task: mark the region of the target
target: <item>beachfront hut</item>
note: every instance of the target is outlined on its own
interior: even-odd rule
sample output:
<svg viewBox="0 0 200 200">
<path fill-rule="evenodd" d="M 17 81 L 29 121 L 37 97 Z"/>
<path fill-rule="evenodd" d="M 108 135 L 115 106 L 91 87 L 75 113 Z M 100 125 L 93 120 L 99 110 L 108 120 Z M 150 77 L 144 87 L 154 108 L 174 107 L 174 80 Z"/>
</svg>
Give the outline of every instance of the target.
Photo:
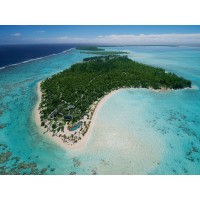
<svg viewBox="0 0 200 200">
<path fill-rule="evenodd" d="M 69 116 L 64 116 L 64 119 L 67 121 L 71 121 L 72 120 L 72 116 L 68 115 Z"/>
</svg>

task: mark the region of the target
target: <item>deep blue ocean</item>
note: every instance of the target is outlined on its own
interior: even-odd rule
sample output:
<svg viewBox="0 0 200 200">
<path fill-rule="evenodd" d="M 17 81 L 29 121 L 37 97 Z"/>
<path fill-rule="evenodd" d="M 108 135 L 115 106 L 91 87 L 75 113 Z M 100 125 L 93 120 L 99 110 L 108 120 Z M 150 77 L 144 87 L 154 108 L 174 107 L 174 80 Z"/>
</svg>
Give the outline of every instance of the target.
<svg viewBox="0 0 200 200">
<path fill-rule="evenodd" d="M 9 61 L 10 52 L 16 52 L 16 47 L 6 54 L 6 50 L 12 46 L 3 49 L 6 60 L 0 56 L 2 66 L 19 62 L 23 63 L 1 69 L 0 74 L 0 145 L 0 153 L 12 152 L 12 157 L 18 157 L 20 163 L 36 163 L 38 169 L 47 168 L 46 174 L 200 174 L 200 70 L 200 47 L 137 46 L 111 47 L 105 47 L 109 50 L 121 50 L 129 52 L 129 58 L 143 63 L 161 67 L 168 71 L 172 72 L 192 81 L 192 89 L 181 90 L 162 92 L 158 92 L 142 89 L 129 89 L 120 91 L 111 97 L 102 107 L 98 113 L 95 125 L 92 131 L 91 136 L 85 148 L 81 151 L 65 150 L 58 146 L 42 134 L 36 125 L 33 114 L 33 111 L 37 101 L 36 86 L 38 82 L 63 70 L 91 55 L 81 53 L 75 49 L 70 49 L 74 46 L 49 46 L 47 45 L 38 51 L 35 49 L 31 57 L 22 53 L 25 49 L 18 46 L 19 60 L 16 55 Z M 12 170 L 15 165 L 11 159 L 9 162 L 0 163 L 0 169 Z M 23 62 L 37 57 L 48 56 L 43 58 L 27 62 Z M 21 174 L 26 173 L 22 169 Z M 47 56 L 54 53 L 56 55 Z M 41 50 L 41 54 L 37 53 Z M 46 52 L 43 51 L 47 48 Z"/>
<path fill-rule="evenodd" d="M 54 54 L 57 54 L 75 47 L 78 45 L 68 44 L 26 44 L 22 45 L 0 45 L 0 68 L 3 67 L 14 64 L 20 63 L 25 61 L 29 61 L 33 59 L 37 59 L 40 58 Z"/>
</svg>

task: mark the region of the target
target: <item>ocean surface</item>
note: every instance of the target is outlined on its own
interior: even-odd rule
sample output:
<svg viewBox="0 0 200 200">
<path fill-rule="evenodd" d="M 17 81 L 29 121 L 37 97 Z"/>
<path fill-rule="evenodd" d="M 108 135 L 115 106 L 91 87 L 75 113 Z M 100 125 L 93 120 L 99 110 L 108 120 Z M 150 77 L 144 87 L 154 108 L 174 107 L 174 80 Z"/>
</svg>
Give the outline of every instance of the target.
<svg viewBox="0 0 200 200">
<path fill-rule="evenodd" d="M 151 65 L 160 67 L 192 81 L 193 88 L 181 90 L 162 92 L 156 92 L 145 89 L 132 89 L 122 90 L 110 97 L 100 110 L 96 119 L 96 123 L 86 147 L 81 151 L 76 151 L 72 150 L 66 151 L 61 148 L 43 136 L 39 131 L 35 123 L 33 116 L 33 110 L 37 100 L 36 89 L 37 82 L 42 80 L 69 67 L 74 63 L 82 61 L 82 59 L 91 55 L 81 53 L 74 49 L 67 51 L 70 47 L 63 50 L 58 54 L 5 68 L 0 70 L 0 125 L 5 125 L 0 130 L 0 144 L 4 144 L 8 146 L 0 146 L 0 152 L 12 151 L 12 156 L 17 156 L 20 160 L 17 162 L 28 163 L 36 163 L 37 169 L 47 168 L 46 174 L 200 174 L 200 89 L 200 47 L 140 46 L 126 46 L 122 47 L 105 47 L 109 50 L 125 50 L 129 52 L 129 57 L 134 60 Z M 9 162 L 0 163 L 0 167 L 10 170 L 15 166 L 10 158 Z M 22 175 L 25 172 L 21 170 Z"/>
<path fill-rule="evenodd" d="M 66 44 L 26 44 L 22 45 L 0 45 L 0 69 L 6 67 L 7 67 L 10 65 L 12 66 L 24 62 L 24 63 L 29 62 L 36 59 L 40 59 L 46 56 L 49 56 L 57 54 L 75 47 L 75 45 L 71 44 L 72 45 Z"/>
</svg>

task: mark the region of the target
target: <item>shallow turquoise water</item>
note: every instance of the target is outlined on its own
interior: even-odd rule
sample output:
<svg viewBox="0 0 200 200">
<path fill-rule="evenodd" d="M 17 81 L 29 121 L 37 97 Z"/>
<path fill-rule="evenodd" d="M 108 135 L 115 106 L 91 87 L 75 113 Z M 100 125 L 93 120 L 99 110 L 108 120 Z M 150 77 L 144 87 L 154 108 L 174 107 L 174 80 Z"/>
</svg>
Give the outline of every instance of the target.
<svg viewBox="0 0 200 200">
<path fill-rule="evenodd" d="M 8 126 L 0 130 L 0 143 L 7 144 L 13 155 L 19 156 L 25 161 L 35 161 L 39 168 L 50 166 L 56 171 L 49 171 L 50 174 L 68 174 L 73 171 L 79 174 L 91 174 L 95 173 L 100 174 L 200 174 L 200 101 L 200 92 L 198 88 L 200 87 L 200 48 L 184 47 L 116 47 L 113 49 L 121 49 L 130 51 L 129 57 L 137 61 L 165 68 L 167 70 L 191 80 L 195 88 L 190 90 L 182 90 L 159 93 L 141 89 L 122 90 L 110 98 L 99 111 L 95 126 L 87 146 L 84 150 L 80 152 L 68 151 L 66 152 L 39 134 L 32 116 L 32 112 L 37 99 L 36 92 L 36 83 L 41 80 L 68 67 L 72 64 L 80 61 L 89 55 L 81 54 L 75 50 L 65 53 L 9 68 L 0 71 L 0 103 L 3 113 L 0 117 L 0 124 L 4 123 Z"/>
<path fill-rule="evenodd" d="M 156 66 L 160 66 L 179 75 L 191 80 L 194 86 L 194 89 L 173 91 L 162 93 L 157 93 L 149 91 L 143 91 L 133 90 L 120 93 L 123 100 L 125 93 L 129 93 L 126 96 L 126 105 L 127 109 L 133 109 L 132 114 L 127 111 L 126 120 L 121 119 L 120 122 L 126 124 L 127 119 L 131 118 L 137 123 L 130 122 L 128 123 L 132 129 L 133 134 L 136 128 L 141 129 L 139 134 L 143 134 L 147 138 L 149 130 L 153 131 L 154 135 L 158 135 L 163 144 L 163 149 L 160 162 L 155 169 L 147 172 L 150 174 L 200 174 L 200 147 L 199 143 L 200 139 L 200 92 L 198 88 L 200 87 L 200 48 L 170 47 L 124 47 L 125 49 L 132 50 L 130 57 L 131 58 L 137 61 Z M 112 110 L 116 110 L 121 105 L 120 100 Z M 105 117 L 109 117 L 109 113 L 104 113 Z M 110 105 L 115 100 L 111 98 L 110 101 Z M 136 109 L 134 110 L 133 102 L 135 102 Z M 118 115 L 119 117 L 121 110 L 119 110 Z M 157 151 L 161 151 L 158 147 Z M 141 108 L 137 109 L 139 105 Z"/>
<path fill-rule="evenodd" d="M 7 144 L 13 155 L 21 157 L 25 162 L 33 161 L 37 163 L 39 168 L 50 166 L 56 169 L 55 172 L 50 172 L 57 174 L 68 174 L 71 169 L 70 167 L 73 163 L 66 159 L 66 153 L 59 147 L 53 144 L 38 134 L 38 130 L 32 116 L 32 112 L 37 100 L 36 89 L 36 83 L 41 80 L 67 68 L 73 63 L 81 61 L 84 56 L 83 54 L 74 53 L 75 49 L 69 52 L 71 53 L 65 53 L 20 65 L 10 68 L 11 67 L 6 68 L 0 72 L 0 88 L 1 108 L 4 114 L 0 116 L 0 123 L 4 123 L 8 126 L 0 131 L 0 140 L 2 144 Z"/>
</svg>

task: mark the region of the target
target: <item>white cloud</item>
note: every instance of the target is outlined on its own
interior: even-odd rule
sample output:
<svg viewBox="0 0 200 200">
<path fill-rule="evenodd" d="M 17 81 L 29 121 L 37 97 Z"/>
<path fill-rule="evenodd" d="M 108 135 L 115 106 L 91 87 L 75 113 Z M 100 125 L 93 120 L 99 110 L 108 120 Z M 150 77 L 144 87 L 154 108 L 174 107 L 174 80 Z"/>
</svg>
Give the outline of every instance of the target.
<svg viewBox="0 0 200 200">
<path fill-rule="evenodd" d="M 113 43 L 120 44 L 164 44 L 189 44 L 193 43 L 196 44 L 196 43 L 200 44 L 200 33 L 196 33 L 198 34 L 142 34 L 136 35 L 132 34 L 128 35 L 108 35 L 102 36 L 102 35 L 95 38 L 94 41 L 101 43 L 110 43 L 115 44 Z"/>
<path fill-rule="evenodd" d="M 11 35 L 13 36 L 17 36 L 15 37 L 21 36 L 21 33 L 15 33 L 13 34 Z"/>
<path fill-rule="evenodd" d="M 139 35 L 133 34 L 128 34 L 120 35 L 116 34 L 108 35 L 101 35 L 91 38 L 71 37 L 67 36 L 59 37 L 55 39 L 55 42 L 72 43 L 89 43 L 110 44 L 127 44 L 132 45 L 130 44 L 136 45 L 155 44 L 159 45 L 160 44 L 200 44 L 200 33 L 190 34 L 179 34 L 173 33 L 171 34 L 137 34 Z"/>
<path fill-rule="evenodd" d="M 68 40 L 70 38 L 68 36 L 65 36 L 61 37 L 57 37 L 56 40 Z"/>
<path fill-rule="evenodd" d="M 60 42 L 76 43 L 84 43 L 88 41 L 89 40 L 91 39 L 87 38 L 73 37 L 64 36 L 62 37 L 57 37 L 56 40 Z"/>
<path fill-rule="evenodd" d="M 37 30 L 39 31 L 35 31 L 38 33 L 45 33 L 45 30 Z"/>
</svg>

